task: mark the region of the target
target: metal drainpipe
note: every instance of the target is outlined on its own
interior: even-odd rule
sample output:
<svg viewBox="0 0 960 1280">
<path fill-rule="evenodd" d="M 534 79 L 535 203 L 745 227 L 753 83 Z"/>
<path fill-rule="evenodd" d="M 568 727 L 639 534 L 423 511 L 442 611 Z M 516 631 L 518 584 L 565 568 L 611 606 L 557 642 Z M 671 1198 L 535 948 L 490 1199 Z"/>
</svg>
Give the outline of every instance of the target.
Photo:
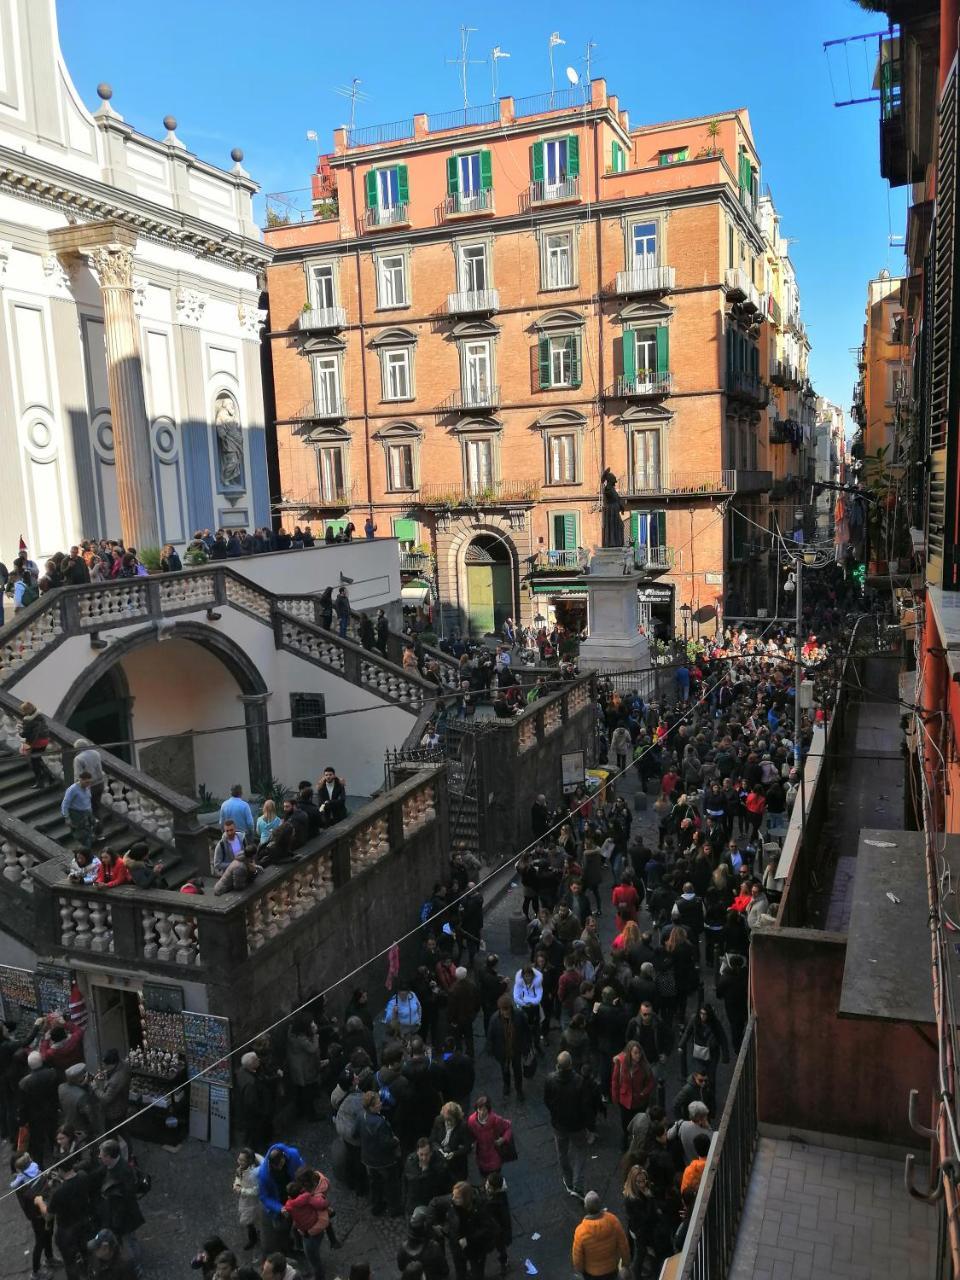
<svg viewBox="0 0 960 1280">
<path fill-rule="evenodd" d="M 362 393 L 362 404 L 364 419 L 365 472 L 366 478 L 368 512 L 372 515 L 373 510 L 368 407 L 366 351 L 365 336 L 365 313 L 363 293 L 361 265 L 361 252 L 358 243 L 354 253 L 358 299 L 358 308 L 360 327 L 360 346 Z M 350 169 L 351 177 L 352 213 L 355 226 L 358 219 L 357 211 L 356 164 Z"/>
<path fill-rule="evenodd" d="M 602 209 L 600 197 L 599 121 L 594 121 L 593 128 L 596 213 L 596 260 L 597 284 L 598 353 L 597 359 L 600 442 L 600 462 L 601 476 L 606 467 L 605 415 L 603 394 L 604 378 L 604 322 L 602 298 Z"/>
</svg>

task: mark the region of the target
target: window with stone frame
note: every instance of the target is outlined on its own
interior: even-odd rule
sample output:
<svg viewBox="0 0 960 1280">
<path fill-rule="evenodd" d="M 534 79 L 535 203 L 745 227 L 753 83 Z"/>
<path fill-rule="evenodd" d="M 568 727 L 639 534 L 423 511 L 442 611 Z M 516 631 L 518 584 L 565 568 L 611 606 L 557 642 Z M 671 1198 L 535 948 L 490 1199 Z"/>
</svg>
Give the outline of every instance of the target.
<svg viewBox="0 0 960 1280">
<path fill-rule="evenodd" d="M 291 737 L 298 738 L 327 739 L 327 732 L 325 713 L 325 699 L 323 693 L 290 693 Z"/>
</svg>

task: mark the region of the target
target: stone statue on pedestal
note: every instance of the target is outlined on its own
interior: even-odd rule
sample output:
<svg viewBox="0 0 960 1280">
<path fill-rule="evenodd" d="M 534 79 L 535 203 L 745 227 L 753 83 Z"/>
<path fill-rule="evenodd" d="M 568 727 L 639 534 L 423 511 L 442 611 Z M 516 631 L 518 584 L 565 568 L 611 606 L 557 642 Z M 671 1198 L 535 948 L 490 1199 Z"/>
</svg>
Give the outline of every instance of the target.
<svg viewBox="0 0 960 1280">
<path fill-rule="evenodd" d="M 602 548 L 622 548 L 624 544 L 624 526 L 622 516 L 625 504 L 617 491 L 617 478 L 608 467 L 601 476 Z"/>
</svg>

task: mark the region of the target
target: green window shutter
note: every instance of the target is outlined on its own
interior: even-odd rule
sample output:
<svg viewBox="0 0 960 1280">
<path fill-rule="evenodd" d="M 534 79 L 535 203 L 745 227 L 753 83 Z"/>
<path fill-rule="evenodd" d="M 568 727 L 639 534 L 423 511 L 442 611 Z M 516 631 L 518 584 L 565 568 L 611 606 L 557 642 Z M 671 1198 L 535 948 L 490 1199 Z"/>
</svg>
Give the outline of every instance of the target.
<svg viewBox="0 0 960 1280">
<path fill-rule="evenodd" d="M 550 339 L 544 335 L 539 341 L 538 361 L 539 365 L 539 389 L 546 389 L 551 386 L 550 353 Z"/>
<path fill-rule="evenodd" d="M 418 523 L 416 520 L 404 518 L 395 518 L 393 521 L 393 536 L 401 541 L 417 542 L 418 534 Z"/>
<path fill-rule="evenodd" d="M 366 176 L 366 198 L 367 208 L 372 210 L 378 207 L 377 170 L 369 170 Z"/>
<path fill-rule="evenodd" d="M 659 326 L 656 331 L 657 347 L 657 372 L 662 373 L 669 372 L 669 330 L 667 326 Z"/>
<path fill-rule="evenodd" d="M 626 380 L 634 380 L 636 373 L 636 346 L 635 331 L 631 329 L 625 329 L 622 340 L 622 359 L 623 375 Z"/>
<path fill-rule="evenodd" d="M 569 135 L 567 139 L 567 177 L 577 177 L 579 174 L 579 139 L 577 135 Z"/>
<path fill-rule="evenodd" d="M 666 545 L 666 511 L 657 511 L 651 513 L 651 544 L 657 546 L 662 547 Z"/>
<path fill-rule="evenodd" d="M 482 150 L 480 153 L 480 184 L 482 190 L 488 190 L 492 188 L 492 156 L 490 150 Z"/>
<path fill-rule="evenodd" d="M 635 511 L 630 513 L 630 541 L 632 545 L 637 546 L 639 535 L 639 529 L 640 513 Z"/>
<path fill-rule="evenodd" d="M 575 388 L 580 388 L 582 379 L 581 372 L 581 360 L 580 335 L 571 335 L 567 340 L 570 352 L 571 368 L 571 386 Z"/>
<path fill-rule="evenodd" d="M 553 550 L 561 550 L 565 549 L 564 533 L 564 515 L 555 513 L 552 517 L 552 535 L 551 546 Z"/>
<path fill-rule="evenodd" d="M 532 176 L 534 182 L 542 182 L 544 179 L 544 153 L 542 140 L 534 143 L 531 149 L 531 154 Z"/>
<path fill-rule="evenodd" d="M 576 550 L 577 544 L 576 527 L 577 519 L 575 514 L 571 513 L 566 513 L 561 517 L 563 528 L 563 539 L 562 546 L 564 550 L 571 551 Z"/>
<path fill-rule="evenodd" d="M 459 191 L 459 182 L 458 157 L 452 156 L 447 159 L 447 173 L 448 195 L 456 195 Z"/>
<path fill-rule="evenodd" d="M 407 166 L 403 165 L 398 165 L 397 170 L 398 203 L 407 203 L 409 199 L 408 176 Z"/>
</svg>

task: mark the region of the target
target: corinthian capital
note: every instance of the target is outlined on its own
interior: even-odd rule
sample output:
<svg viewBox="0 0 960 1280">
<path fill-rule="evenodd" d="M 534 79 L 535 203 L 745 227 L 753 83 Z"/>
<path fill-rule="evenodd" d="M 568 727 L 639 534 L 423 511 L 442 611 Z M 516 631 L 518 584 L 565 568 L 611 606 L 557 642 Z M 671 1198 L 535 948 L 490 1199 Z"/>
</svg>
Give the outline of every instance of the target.
<svg viewBox="0 0 960 1280">
<path fill-rule="evenodd" d="M 96 247 L 88 251 L 87 255 L 90 267 L 95 272 L 101 288 L 110 287 L 133 288 L 133 254 L 131 249 L 125 246 L 110 244 Z"/>
</svg>

